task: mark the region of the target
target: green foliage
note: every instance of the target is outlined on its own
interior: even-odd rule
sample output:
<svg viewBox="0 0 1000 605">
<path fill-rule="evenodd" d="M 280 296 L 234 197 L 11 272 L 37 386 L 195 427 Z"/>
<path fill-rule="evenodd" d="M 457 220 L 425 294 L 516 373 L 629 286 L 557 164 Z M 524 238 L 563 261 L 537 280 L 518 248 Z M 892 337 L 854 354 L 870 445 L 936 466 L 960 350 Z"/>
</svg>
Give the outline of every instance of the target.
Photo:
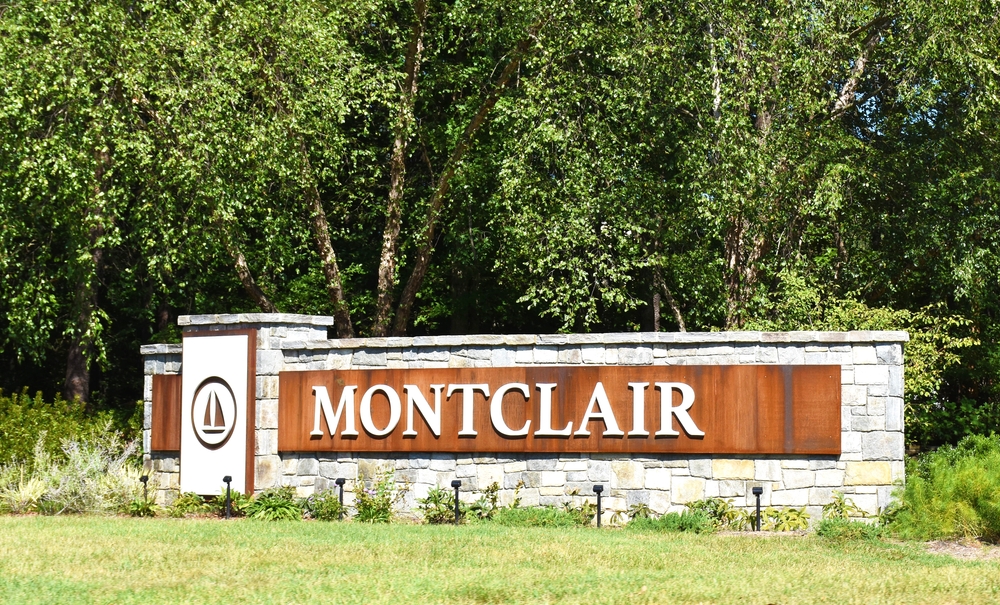
<svg viewBox="0 0 1000 605">
<path fill-rule="evenodd" d="M 579 511 L 547 506 L 545 507 L 530 507 L 502 508 L 496 511 L 492 518 L 492 522 L 502 526 L 515 527 L 579 527 L 590 523 L 590 519 L 583 520 Z"/>
<path fill-rule="evenodd" d="M 716 521 L 709 516 L 703 509 L 687 509 L 680 513 L 673 512 L 665 514 L 655 519 L 648 517 L 635 517 L 625 526 L 630 529 L 676 532 L 711 533 L 717 529 Z"/>
<path fill-rule="evenodd" d="M 823 506 L 822 511 L 822 516 L 824 520 L 829 519 L 834 519 L 847 520 L 853 517 L 866 517 L 867 513 L 862 509 L 854 504 L 853 500 L 845 497 L 843 493 L 839 491 L 833 491 L 833 498 L 831 502 Z"/>
<path fill-rule="evenodd" d="M 155 517 L 159 511 L 159 507 L 153 502 L 145 498 L 136 498 L 128 504 L 127 511 L 128 515 L 134 517 Z"/>
<path fill-rule="evenodd" d="M 234 517 L 241 517 L 246 515 L 248 510 L 253 502 L 253 497 L 246 495 L 242 492 L 230 490 L 230 514 Z M 223 518 L 226 513 L 226 491 L 224 487 L 220 491 L 220 495 L 215 497 L 210 503 L 206 503 L 207 509 Z"/>
<path fill-rule="evenodd" d="M 175 499 L 167 510 L 169 517 L 183 517 L 207 513 L 211 511 L 211 506 L 207 504 L 202 496 L 192 492 L 185 492 Z"/>
<path fill-rule="evenodd" d="M 108 419 L 105 415 L 87 415 L 85 404 L 78 401 L 68 402 L 57 396 L 51 403 L 44 400 L 40 392 L 32 398 L 24 391 L 7 396 L 0 391 L 0 465 L 16 462 L 24 462 L 30 465 L 38 445 L 47 456 L 61 459 L 64 454 L 62 447 L 63 441 L 92 439 L 107 427 Z"/>
<path fill-rule="evenodd" d="M 109 514 L 125 512 L 130 504 L 141 494 L 140 471 L 132 460 L 135 450 L 135 442 L 127 443 L 106 424 L 99 436 L 80 441 L 67 440 L 62 443 L 62 456 L 50 456 L 45 450 L 45 436 L 39 437 L 31 463 L 18 463 L 6 466 L 0 473 L 0 509 L 15 513 L 36 512 L 48 514 L 90 513 Z"/>
<path fill-rule="evenodd" d="M 788 507 L 784 507 L 780 510 L 768 506 L 761 514 L 761 528 L 765 531 L 775 531 L 780 532 L 801 530 L 805 530 L 809 528 L 809 521 L 810 515 L 806 512 L 805 507 L 798 509 Z"/>
<path fill-rule="evenodd" d="M 989 437 L 973 436 L 967 437 L 954 447 L 944 447 L 934 452 L 926 454 L 910 465 L 906 484 L 899 494 L 900 506 L 894 513 L 890 529 L 901 537 L 911 539 L 928 539 L 961 537 L 980 538 L 991 541 L 1000 541 L 1000 436 L 993 435 Z"/>
<path fill-rule="evenodd" d="M 455 499 L 454 492 L 445 488 L 435 486 L 430 489 L 426 498 L 418 499 L 418 508 L 427 524 L 438 524 L 455 523 Z M 463 514 L 468 507 L 460 502 L 460 514 Z"/>
<path fill-rule="evenodd" d="M 852 520 L 845 517 L 829 517 L 823 519 L 817 527 L 816 532 L 821 537 L 838 541 L 861 540 L 879 540 L 887 534 L 882 525 L 860 521 Z"/>
<path fill-rule="evenodd" d="M 258 494 L 246 508 L 245 511 L 248 518 L 269 521 L 294 521 L 302 519 L 303 511 L 296 499 L 295 488 L 288 486 L 270 488 Z"/>
<path fill-rule="evenodd" d="M 749 511 L 735 507 L 732 499 L 710 498 L 702 500 L 697 500 L 686 505 L 689 510 L 703 512 L 713 523 L 717 529 L 742 530 L 751 527 L 753 522 L 753 516 Z"/>
<path fill-rule="evenodd" d="M 644 503 L 638 503 L 631 506 L 627 511 L 627 516 L 629 520 L 637 519 L 649 519 L 655 516 L 648 504 Z"/>
<path fill-rule="evenodd" d="M 347 308 L 359 335 L 374 332 L 379 300 L 400 301 L 419 258 L 429 258 L 400 331 L 442 333 L 687 329 L 908 329 L 913 337 L 906 350 L 908 441 L 929 447 L 1000 427 L 1000 204 L 1000 85 L 993 60 L 1000 45 L 992 3 L 904 0 L 891 6 L 850 2 L 769 2 L 753 6 L 667 2 L 429 4 L 424 25 L 410 5 L 377 0 L 343 4 L 307 1 L 150 3 L 139 10 L 123 2 L 26 0 L 5 5 L 0 15 L 0 184 L 0 387 L 52 389 L 64 377 L 69 348 L 81 344 L 93 374 L 92 407 L 130 418 L 142 389 L 136 347 L 151 340 L 175 341 L 177 313 L 252 311 L 264 304 L 239 277 L 246 274 L 281 311 L 329 314 Z M 314 203 L 328 218 L 328 237 L 338 263 L 346 304 L 331 301 L 312 221 Z M 17 452 L 1 461 L 30 455 L 39 427 L 9 443 Z M 411 88 L 403 69 L 408 48 L 423 49 Z M 48 452 L 69 436 L 49 427 Z M 399 233 L 383 255 L 381 235 Z M 498 81 L 507 66 L 515 67 L 511 81 Z M 396 232 L 385 219 L 399 215 Z"/>
<path fill-rule="evenodd" d="M 370 523 L 388 523 L 393 519 L 395 506 L 405 495 L 408 490 L 407 487 L 398 488 L 395 482 L 394 472 L 391 468 L 375 471 L 374 476 L 370 478 L 370 487 L 366 487 L 366 481 L 364 475 L 360 474 L 356 485 L 362 489 L 355 489 L 355 506 L 357 513 L 354 518 L 358 521 Z"/>
<path fill-rule="evenodd" d="M 308 518 L 324 521 L 334 521 L 344 519 L 348 516 L 346 507 L 339 501 L 339 490 L 335 488 L 330 488 L 313 494 L 303 500 L 301 504 L 303 511 Z"/>
</svg>

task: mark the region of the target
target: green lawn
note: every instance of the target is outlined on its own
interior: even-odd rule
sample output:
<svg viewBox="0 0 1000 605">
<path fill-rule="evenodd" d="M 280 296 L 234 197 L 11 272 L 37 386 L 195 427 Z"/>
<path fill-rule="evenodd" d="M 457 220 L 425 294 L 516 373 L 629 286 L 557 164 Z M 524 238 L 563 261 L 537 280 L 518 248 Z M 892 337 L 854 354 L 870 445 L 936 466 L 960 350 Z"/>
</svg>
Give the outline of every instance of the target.
<svg viewBox="0 0 1000 605">
<path fill-rule="evenodd" d="M 0 603 L 211 603 L 754 603 L 907 603 L 1000 603 L 1000 564 L 996 562 L 966 562 L 924 553 L 920 546 L 859 543 L 835 544 L 814 536 L 757 538 L 741 536 L 666 534 L 622 530 L 506 528 L 482 524 L 457 528 L 403 525 L 372 526 L 350 523 L 232 521 L 74 517 L 0 517 Z"/>
</svg>

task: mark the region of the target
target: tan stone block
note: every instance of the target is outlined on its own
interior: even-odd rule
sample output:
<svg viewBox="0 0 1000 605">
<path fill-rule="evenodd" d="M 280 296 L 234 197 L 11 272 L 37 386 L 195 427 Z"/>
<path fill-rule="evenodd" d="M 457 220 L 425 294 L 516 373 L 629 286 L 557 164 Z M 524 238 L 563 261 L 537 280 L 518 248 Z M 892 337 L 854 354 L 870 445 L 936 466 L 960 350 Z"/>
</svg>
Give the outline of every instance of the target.
<svg viewBox="0 0 1000 605">
<path fill-rule="evenodd" d="M 858 461 L 856 462 L 848 462 L 846 468 L 845 485 L 883 485 L 890 484 L 892 480 L 892 471 L 890 462 Z"/>
<path fill-rule="evenodd" d="M 754 462 L 750 460 L 716 459 L 712 459 L 712 476 L 716 479 L 745 479 L 750 480 L 754 479 Z"/>
<path fill-rule="evenodd" d="M 612 461 L 612 466 L 611 489 L 642 489 L 644 486 L 644 468 L 641 463 L 632 461 Z"/>
<path fill-rule="evenodd" d="M 705 480 L 701 478 L 691 477 L 677 477 L 673 477 L 671 493 L 673 502 L 677 504 L 683 504 L 697 500 L 703 499 L 705 490 Z"/>
</svg>

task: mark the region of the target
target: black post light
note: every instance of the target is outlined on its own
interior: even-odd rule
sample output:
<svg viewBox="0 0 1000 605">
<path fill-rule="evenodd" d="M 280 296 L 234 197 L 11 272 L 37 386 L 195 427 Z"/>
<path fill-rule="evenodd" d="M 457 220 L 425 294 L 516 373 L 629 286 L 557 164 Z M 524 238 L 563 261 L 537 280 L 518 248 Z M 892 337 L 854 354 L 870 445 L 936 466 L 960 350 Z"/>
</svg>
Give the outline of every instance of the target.
<svg viewBox="0 0 1000 605">
<path fill-rule="evenodd" d="M 596 515 L 597 528 L 601 527 L 602 506 L 601 495 L 603 491 L 603 484 L 596 484 L 593 486 L 593 490 L 597 497 L 597 517 Z"/>
<path fill-rule="evenodd" d="M 460 508 L 459 493 L 459 489 L 462 483 L 461 480 L 456 479 L 451 482 L 451 486 L 455 489 L 455 525 L 458 525 L 460 522 Z"/>
<path fill-rule="evenodd" d="M 148 491 L 147 484 L 149 479 L 148 475 L 142 475 L 139 479 L 143 485 L 144 497 L 144 501 L 148 501 Z"/>
<path fill-rule="evenodd" d="M 228 475 L 223 477 L 223 480 L 226 484 L 225 519 L 231 519 L 231 492 L 230 492 L 232 477 Z"/>
<path fill-rule="evenodd" d="M 756 508 L 755 531 L 761 531 L 761 496 L 763 492 L 763 488 L 760 486 L 756 486 L 752 488 L 752 492 L 756 499 Z"/>
<path fill-rule="evenodd" d="M 343 514 L 344 506 L 343 508 L 344 496 L 344 487 L 346 480 L 345 478 L 336 478 L 335 483 L 339 489 L 339 501 L 340 505 L 338 517 L 338 520 L 343 520 Z"/>
</svg>

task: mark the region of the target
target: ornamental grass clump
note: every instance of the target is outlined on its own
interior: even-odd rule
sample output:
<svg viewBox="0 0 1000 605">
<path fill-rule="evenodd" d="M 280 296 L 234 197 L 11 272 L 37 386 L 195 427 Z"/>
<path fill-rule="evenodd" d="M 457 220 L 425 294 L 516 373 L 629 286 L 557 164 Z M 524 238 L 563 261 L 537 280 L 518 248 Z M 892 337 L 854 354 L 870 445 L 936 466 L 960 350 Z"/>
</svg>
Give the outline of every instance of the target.
<svg viewBox="0 0 1000 605">
<path fill-rule="evenodd" d="M 910 465 L 906 485 L 899 495 L 900 503 L 889 528 L 900 537 L 909 539 L 978 538 L 993 542 L 1000 542 L 1000 436 L 994 435 L 988 437 L 968 436 L 955 447 L 945 447 L 926 455 Z"/>
</svg>

